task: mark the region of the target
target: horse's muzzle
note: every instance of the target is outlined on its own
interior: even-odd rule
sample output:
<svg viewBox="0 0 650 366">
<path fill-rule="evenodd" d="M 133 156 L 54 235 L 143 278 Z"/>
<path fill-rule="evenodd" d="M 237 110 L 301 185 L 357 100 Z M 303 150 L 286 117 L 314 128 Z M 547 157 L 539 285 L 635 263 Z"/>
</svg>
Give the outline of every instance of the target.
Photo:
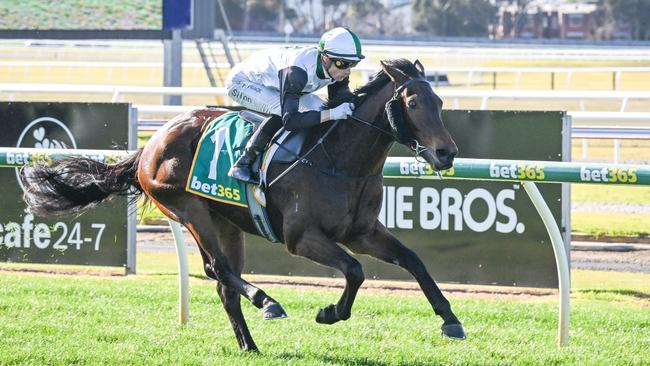
<svg viewBox="0 0 650 366">
<path fill-rule="evenodd" d="M 435 154 L 432 150 L 428 149 L 421 153 L 421 155 L 431 166 L 435 170 L 445 170 L 451 168 L 453 164 L 454 159 L 457 153 L 444 149 L 439 149 L 435 150 Z"/>
<path fill-rule="evenodd" d="M 444 149 L 438 149 L 435 154 L 436 158 L 437 158 L 441 165 L 440 170 L 444 170 L 452 167 L 454 159 L 457 153 L 458 152 L 454 152 Z"/>
</svg>

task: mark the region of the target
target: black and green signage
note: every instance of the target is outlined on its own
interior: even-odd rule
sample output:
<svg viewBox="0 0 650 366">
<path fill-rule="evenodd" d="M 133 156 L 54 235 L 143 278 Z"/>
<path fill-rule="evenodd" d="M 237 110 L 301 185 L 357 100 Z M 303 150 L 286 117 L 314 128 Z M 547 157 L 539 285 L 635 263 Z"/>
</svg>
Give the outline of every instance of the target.
<svg viewBox="0 0 650 366">
<path fill-rule="evenodd" d="M 524 189 L 519 182 L 467 181 L 445 179 L 445 175 L 454 174 L 450 171 L 442 174 L 442 180 L 427 179 L 385 178 L 383 206 L 379 219 L 409 247 L 419 255 L 435 279 L 443 282 L 548 287 L 557 287 L 557 271 L 550 238 L 540 217 Z M 443 118 L 459 148 L 458 158 L 562 161 L 563 145 L 563 113 L 557 112 L 450 111 L 444 111 Z M 307 260 L 287 255 L 285 248 L 248 235 L 247 273 L 340 276 L 335 270 L 316 265 Z M 389 265 L 365 256 L 358 256 L 367 278 L 411 280 L 411 275 L 397 266 Z M 563 201 L 561 184 L 537 184 L 561 230 L 568 230 L 563 223 Z M 497 164 L 498 174 L 522 174 L 537 175 L 544 174 L 544 168 L 535 167 L 503 167 Z M 409 150 L 396 144 L 391 156 L 413 156 Z M 427 165 L 403 167 L 403 169 L 415 169 L 414 175 L 426 174 Z"/>
<path fill-rule="evenodd" d="M 4 191 L 0 198 L 0 260 L 14 262 L 51 263 L 114 266 L 125 266 L 127 262 L 127 197 L 119 197 L 77 216 L 50 218 L 39 217 L 25 212 L 26 206 L 22 199 L 23 188 L 17 178 L 17 168 L 1 168 L 0 173 L 0 185 Z M 0 147 L 9 147 L 53 149 L 126 149 L 128 145 L 130 106 L 126 104 L 86 103 L 44 103 L 10 102 L 0 104 L 0 124 L 3 129 L 0 139 Z M 8 164 L 17 164 L 15 160 L 24 158 L 20 153 L 5 157 Z"/>
</svg>

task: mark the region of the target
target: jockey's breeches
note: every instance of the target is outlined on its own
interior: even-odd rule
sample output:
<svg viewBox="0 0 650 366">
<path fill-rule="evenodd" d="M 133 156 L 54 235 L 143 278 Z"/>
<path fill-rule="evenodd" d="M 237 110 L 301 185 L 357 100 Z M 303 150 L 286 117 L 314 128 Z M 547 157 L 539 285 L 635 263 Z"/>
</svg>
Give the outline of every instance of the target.
<svg viewBox="0 0 650 366">
<path fill-rule="evenodd" d="M 263 85 L 249 80 L 242 75 L 234 74 L 226 82 L 226 87 L 230 98 L 240 105 L 248 109 L 262 113 L 281 116 L 280 92 L 276 89 L 267 87 Z M 321 98 L 314 94 L 306 94 L 300 97 L 299 104 L 299 111 L 320 111 L 324 102 Z"/>
</svg>

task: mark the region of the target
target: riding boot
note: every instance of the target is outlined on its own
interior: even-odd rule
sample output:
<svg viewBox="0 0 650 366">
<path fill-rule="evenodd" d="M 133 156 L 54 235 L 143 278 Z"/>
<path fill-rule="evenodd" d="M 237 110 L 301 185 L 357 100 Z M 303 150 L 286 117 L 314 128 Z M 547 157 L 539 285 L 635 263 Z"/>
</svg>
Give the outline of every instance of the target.
<svg viewBox="0 0 650 366">
<path fill-rule="evenodd" d="M 247 183 L 258 185 L 259 183 L 259 177 L 252 170 L 252 165 L 255 161 L 258 155 L 263 152 L 267 144 L 270 140 L 272 136 L 268 135 L 261 127 L 256 130 L 247 144 L 244 152 L 231 168 L 228 173 L 229 176 Z"/>
</svg>

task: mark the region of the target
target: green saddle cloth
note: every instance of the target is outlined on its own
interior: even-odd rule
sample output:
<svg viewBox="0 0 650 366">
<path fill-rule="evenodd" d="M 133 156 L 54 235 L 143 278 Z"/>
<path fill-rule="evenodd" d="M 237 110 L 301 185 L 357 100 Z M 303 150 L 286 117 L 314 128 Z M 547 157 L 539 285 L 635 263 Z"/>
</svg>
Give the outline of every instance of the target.
<svg viewBox="0 0 650 366">
<path fill-rule="evenodd" d="M 191 193 L 217 201 L 243 207 L 248 207 L 245 183 L 229 177 L 227 173 L 236 160 L 243 154 L 244 148 L 254 129 L 254 125 L 240 118 L 238 112 L 228 112 L 218 117 L 209 124 L 199 141 L 185 189 Z"/>
</svg>

